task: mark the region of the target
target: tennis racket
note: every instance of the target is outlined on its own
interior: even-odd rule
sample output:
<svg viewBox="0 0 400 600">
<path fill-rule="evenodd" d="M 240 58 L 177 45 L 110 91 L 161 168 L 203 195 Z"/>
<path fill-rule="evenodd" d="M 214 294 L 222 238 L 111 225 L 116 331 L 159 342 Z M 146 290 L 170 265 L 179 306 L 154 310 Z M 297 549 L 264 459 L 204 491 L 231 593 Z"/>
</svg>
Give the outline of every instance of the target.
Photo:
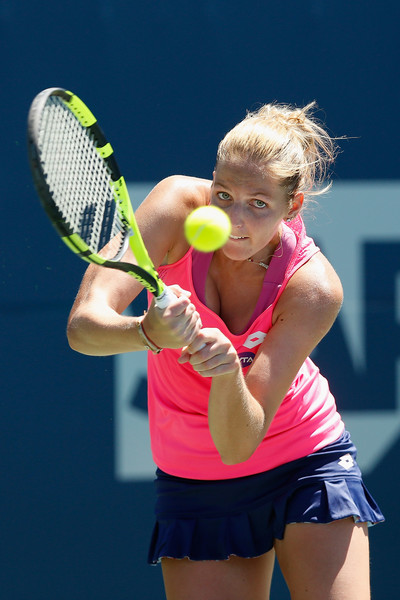
<svg viewBox="0 0 400 600">
<path fill-rule="evenodd" d="M 169 304 L 174 295 L 161 280 L 149 256 L 138 228 L 125 181 L 121 174 L 112 149 L 92 112 L 75 94 L 61 88 L 49 88 L 38 94 L 32 102 L 28 117 L 28 156 L 35 186 L 44 209 L 61 238 L 71 251 L 84 260 L 104 267 L 118 269 L 131 275 L 155 296 L 157 305 L 162 309 Z M 129 245 L 138 264 L 132 264 L 121 260 Z"/>
</svg>

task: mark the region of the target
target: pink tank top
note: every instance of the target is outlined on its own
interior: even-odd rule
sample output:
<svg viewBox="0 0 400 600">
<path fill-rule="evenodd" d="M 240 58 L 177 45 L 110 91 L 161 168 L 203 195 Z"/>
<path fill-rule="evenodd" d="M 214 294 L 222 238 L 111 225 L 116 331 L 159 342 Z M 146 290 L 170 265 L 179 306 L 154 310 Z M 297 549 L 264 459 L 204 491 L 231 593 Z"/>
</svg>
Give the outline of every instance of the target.
<svg viewBox="0 0 400 600">
<path fill-rule="evenodd" d="M 307 358 L 300 369 L 278 410 L 264 439 L 254 453 L 246 462 L 235 465 L 226 465 L 222 463 L 209 431 L 207 410 L 211 379 L 199 376 L 189 364 L 179 365 L 177 361 L 181 350 L 166 349 L 158 355 L 148 354 L 148 402 L 150 431 L 153 459 L 158 467 L 169 474 L 185 478 L 214 480 L 239 477 L 262 472 L 309 454 L 336 440 L 345 429 L 327 382 L 311 359 Z M 306 236 L 303 221 L 299 218 L 285 226 L 281 247 L 277 249 L 266 272 L 263 289 L 252 317 L 246 329 L 239 335 L 232 334 L 220 317 L 206 306 L 204 300 L 205 273 L 199 272 L 193 278 L 193 262 L 199 267 L 198 258 L 194 257 L 192 249 L 177 263 L 159 267 L 159 273 L 167 285 L 177 283 L 183 288 L 192 292 L 191 298 L 201 316 L 203 327 L 217 327 L 229 338 L 237 351 L 245 374 L 251 364 L 260 345 L 272 326 L 272 316 L 274 308 L 290 277 L 318 251 L 312 239 Z M 203 266 L 207 264 L 207 258 L 202 256 Z"/>
</svg>

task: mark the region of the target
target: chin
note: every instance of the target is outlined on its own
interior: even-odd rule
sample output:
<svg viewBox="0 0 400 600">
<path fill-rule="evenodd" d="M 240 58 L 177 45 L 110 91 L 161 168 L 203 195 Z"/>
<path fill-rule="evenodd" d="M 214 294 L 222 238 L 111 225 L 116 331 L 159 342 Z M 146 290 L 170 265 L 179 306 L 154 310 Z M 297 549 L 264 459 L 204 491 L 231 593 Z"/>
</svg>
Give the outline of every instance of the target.
<svg viewBox="0 0 400 600">
<path fill-rule="evenodd" d="M 227 258 L 234 261 L 245 261 L 251 256 L 251 252 L 247 251 L 243 248 L 232 247 L 228 240 L 225 246 L 221 248 L 221 251 L 224 255 Z"/>
</svg>

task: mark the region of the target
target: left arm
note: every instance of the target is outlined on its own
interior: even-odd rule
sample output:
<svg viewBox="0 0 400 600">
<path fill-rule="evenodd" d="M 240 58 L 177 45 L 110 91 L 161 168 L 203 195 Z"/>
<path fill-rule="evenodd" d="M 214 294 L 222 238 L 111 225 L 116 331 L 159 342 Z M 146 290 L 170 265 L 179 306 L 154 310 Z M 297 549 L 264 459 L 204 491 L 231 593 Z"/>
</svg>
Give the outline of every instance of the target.
<svg viewBox="0 0 400 600">
<path fill-rule="evenodd" d="M 212 437 L 223 462 L 228 465 L 243 462 L 252 455 L 264 437 L 293 380 L 304 361 L 332 326 L 342 303 L 342 288 L 339 279 L 329 262 L 319 253 L 294 274 L 278 302 L 274 312 L 274 323 L 259 350 L 253 363 L 244 377 L 238 356 L 230 341 L 217 329 L 202 330 L 194 342 L 183 352 L 180 362 L 189 361 L 195 370 L 205 377 L 213 377 L 209 399 L 209 426 Z M 207 346 L 198 350 L 205 341 Z"/>
</svg>

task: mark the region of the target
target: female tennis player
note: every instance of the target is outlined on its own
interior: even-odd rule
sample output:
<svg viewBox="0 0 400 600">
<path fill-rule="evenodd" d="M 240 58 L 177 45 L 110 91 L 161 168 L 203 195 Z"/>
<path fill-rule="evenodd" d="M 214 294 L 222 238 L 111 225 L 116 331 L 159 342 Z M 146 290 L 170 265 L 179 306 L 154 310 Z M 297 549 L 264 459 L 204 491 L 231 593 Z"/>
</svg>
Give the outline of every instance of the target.
<svg viewBox="0 0 400 600">
<path fill-rule="evenodd" d="M 336 144 L 315 117 L 313 104 L 300 108 L 270 103 L 247 115 L 220 143 L 212 181 L 181 176 L 170 177 L 158 184 L 137 211 L 137 219 L 151 257 L 165 283 L 171 286 L 177 298 L 163 311 L 150 299 L 146 314 L 133 317 L 121 314 L 141 291 L 140 283 L 120 272 L 89 266 L 69 318 L 68 334 L 71 347 L 84 354 L 103 355 L 148 350 L 148 400 L 152 450 L 156 466 L 156 521 L 149 553 L 149 563 L 161 563 L 167 600 L 268 600 L 275 555 L 294 600 L 366 600 L 370 599 L 368 526 L 384 519 L 365 487 L 356 460 L 356 450 L 339 415 L 328 383 L 309 356 L 331 327 L 342 304 L 342 286 L 332 266 L 307 235 L 301 215 L 307 199 L 326 190 L 328 168 L 335 158 Z M 185 219 L 194 208 L 212 203 L 226 211 L 232 222 L 232 234 L 223 249 L 204 255 L 190 248 L 182 232 Z"/>
</svg>

